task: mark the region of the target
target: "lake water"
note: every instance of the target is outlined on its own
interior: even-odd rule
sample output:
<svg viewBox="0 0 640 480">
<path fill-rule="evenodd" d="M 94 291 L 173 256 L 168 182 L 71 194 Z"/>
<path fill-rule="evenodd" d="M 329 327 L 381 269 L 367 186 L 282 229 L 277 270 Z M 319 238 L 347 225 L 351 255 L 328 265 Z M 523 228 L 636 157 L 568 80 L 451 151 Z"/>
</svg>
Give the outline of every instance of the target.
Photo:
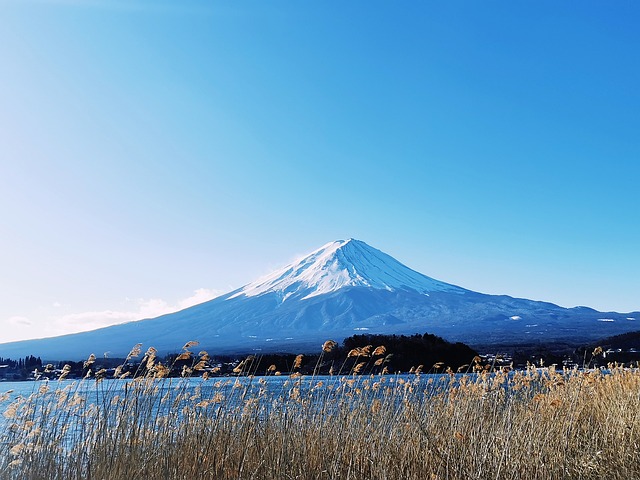
<svg viewBox="0 0 640 480">
<path fill-rule="evenodd" d="M 423 401 L 434 395 L 456 386 L 462 381 L 486 385 L 488 390 L 501 390 L 508 395 L 515 394 L 510 387 L 514 372 L 507 375 L 501 374 L 498 384 L 491 384 L 495 374 L 481 376 L 471 373 L 451 375 L 447 374 L 334 376 L 267 376 L 245 377 L 181 378 L 121 380 L 107 379 L 98 382 L 94 379 L 50 381 L 0 382 L 0 413 L 4 413 L 11 403 L 17 400 L 33 404 L 37 410 L 47 404 L 57 404 L 60 397 L 69 398 L 87 405 L 95 404 L 106 412 L 114 409 L 110 406 L 126 398 L 131 399 L 136 395 L 146 403 L 146 408 L 158 415 L 175 412 L 204 403 L 209 410 L 232 409 L 250 399 L 259 401 L 268 410 L 286 404 L 289 398 L 305 398 L 308 408 L 349 408 L 350 403 L 346 398 L 357 392 L 359 397 L 371 402 L 384 396 L 388 401 L 401 402 L 405 392 L 411 391 L 414 399 Z M 7 414 L 0 417 L 0 427 L 7 424 Z M 536 393 L 534 386 L 528 392 Z M 367 393 L 363 398 L 360 392 Z M 538 388 L 542 388 L 541 381 Z"/>
<path fill-rule="evenodd" d="M 292 377 L 286 376 L 242 377 L 215 377 L 204 380 L 200 377 L 194 378 L 169 378 L 156 380 L 151 383 L 156 389 L 156 393 L 161 397 L 166 393 L 172 395 L 194 393 L 205 399 L 217 393 L 225 394 L 225 398 L 258 396 L 273 398 L 288 396 L 293 388 L 297 388 L 300 394 L 314 394 L 315 390 L 327 392 L 344 390 L 344 384 L 348 383 L 351 388 L 367 388 L 371 385 L 382 380 L 386 385 L 403 384 L 411 381 L 416 387 L 425 386 L 435 390 L 445 388 L 450 385 L 451 377 L 446 374 L 422 374 L 420 375 L 350 376 L 314 376 Z M 105 399 L 124 394 L 135 386 L 136 381 L 131 379 L 121 380 L 106 379 L 96 383 L 95 379 L 75 380 L 6 382 L 0 382 L 0 396 L 8 392 L 3 404 L 38 393 L 45 385 L 50 393 L 63 389 L 85 397 L 88 403 L 103 403 Z"/>
<path fill-rule="evenodd" d="M 324 375 L 293 377 L 284 376 L 224 377 L 211 377 L 204 381 L 201 377 L 189 378 L 169 378 L 156 380 L 156 384 L 162 388 L 175 388 L 179 386 L 189 389 L 212 387 L 220 382 L 226 383 L 230 386 L 254 387 L 256 392 L 261 388 L 266 388 L 272 392 L 281 391 L 294 382 L 300 379 L 301 385 L 311 387 L 319 382 L 325 385 L 338 385 L 347 380 L 355 380 L 359 382 L 379 380 L 383 378 L 390 382 L 405 381 L 414 381 L 419 378 L 420 383 L 440 384 L 444 385 L 449 383 L 451 377 L 447 374 L 422 374 L 418 376 L 411 374 L 398 375 L 372 376 L 365 375 L 357 376 L 332 376 Z M 0 382 L 0 395 L 11 390 L 10 397 L 27 396 L 37 392 L 43 384 L 47 384 L 50 389 L 57 389 L 77 384 L 79 392 L 93 393 L 97 391 L 122 391 L 134 381 L 130 379 L 121 380 L 107 379 L 97 382 L 93 379 L 80 380 L 76 379 L 68 379 L 61 381 L 54 380 L 48 381 L 34 381 Z M 475 378 L 475 374 L 457 374 L 456 379 L 466 376 Z"/>
</svg>

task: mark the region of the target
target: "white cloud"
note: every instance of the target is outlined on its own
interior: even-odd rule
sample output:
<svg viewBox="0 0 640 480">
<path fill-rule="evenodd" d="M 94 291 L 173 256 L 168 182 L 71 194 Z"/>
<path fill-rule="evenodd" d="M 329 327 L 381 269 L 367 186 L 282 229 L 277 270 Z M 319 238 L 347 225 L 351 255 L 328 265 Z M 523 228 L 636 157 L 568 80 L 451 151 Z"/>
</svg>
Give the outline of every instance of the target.
<svg viewBox="0 0 640 480">
<path fill-rule="evenodd" d="M 60 334 L 69 333 L 94 329 L 140 319 L 144 317 L 139 317 L 139 311 L 132 311 L 130 312 L 107 310 L 101 311 L 92 311 L 69 314 L 56 318 L 54 322 Z"/>
<path fill-rule="evenodd" d="M 131 309 L 123 310 L 109 310 L 81 312 L 64 315 L 55 319 L 55 324 L 62 333 L 67 333 L 97 329 L 122 323 L 156 317 L 181 310 L 212 299 L 222 293 L 216 289 L 199 288 L 191 295 L 172 304 L 160 298 L 128 300 L 128 302 L 133 304 Z"/>
<path fill-rule="evenodd" d="M 0 338 L 2 342 L 9 342 L 29 338 L 34 336 L 35 324 L 29 318 L 22 316 L 13 316 L 0 321 Z"/>
<path fill-rule="evenodd" d="M 17 326 L 31 326 L 33 323 L 28 318 L 21 316 L 13 316 L 6 320 L 6 323 Z"/>
<path fill-rule="evenodd" d="M 193 295 L 184 299 L 179 302 L 180 308 L 181 309 L 187 308 L 194 305 L 208 301 L 218 296 L 223 292 L 215 289 L 200 288 L 195 291 Z"/>
<path fill-rule="evenodd" d="M 151 318 L 178 311 L 214 298 L 224 292 L 214 289 L 200 288 L 187 297 L 171 303 L 159 298 L 145 299 L 126 299 L 125 308 L 119 309 L 97 310 L 57 315 L 37 320 L 32 320 L 24 316 L 14 316 L 0 321 L 0 343 L 55 336 L 86 331 L 128 322 Z M 51 308 L 56 309 L 64 306 L 58 302 L 51 304 Z"/>
</svg>

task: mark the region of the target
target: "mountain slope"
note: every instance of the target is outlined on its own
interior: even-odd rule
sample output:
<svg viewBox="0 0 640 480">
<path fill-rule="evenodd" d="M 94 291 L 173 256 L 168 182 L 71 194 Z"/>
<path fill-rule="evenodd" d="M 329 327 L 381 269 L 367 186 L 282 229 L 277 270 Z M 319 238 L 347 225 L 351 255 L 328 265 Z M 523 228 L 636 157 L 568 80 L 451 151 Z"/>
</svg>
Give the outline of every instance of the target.
<svg viewBox="0 0 640 480">
<path fill-rule="evenodd" d="M 240 289 L 231 298 L 242 296 L 249 297 L 275 292 L 279 293 L 284 300 L 289 298 L 306 299 L 319 295 L 330 293 L 345 287 L 366 287 L 391 291 L 402 289 L 410 289 L 422 293 L 441 291 L 464 293 L 464 289 L 431 278 L 410 269 L 388 255 L 358 240 L 351 239 L 344 241 L 337 241 L 329 243 L 300 260 Z"/>
<path fill-rule="evenodd" d="M 601 313 L 584 307 L 568 309 L 549 303 L 476 293 L 420 274 L 363 242 L 352 239 L 330 243 L 266 277 L 220 297 L 176 313 L 72 335 L 0 345 L 0 357 L 14 357 L 35 354 L 47 359 L 74 359 L 110 351 L 112 356 L 124 356 L 137 341 L 156 348 L 162 353 L 179 350 L 187 340 L 199 340 L 200 347 L 213 353 L 235 353 L 253 351 L 317 351 L 320 345 L 329 338 L 339 340 L 359 332 L 394 334 L 433 333 L 451 340 L 486 346 L 502 343 L 535 343 L 543 341 L 582 342 L 639 329 L 640 314 Z"/>
</svg>

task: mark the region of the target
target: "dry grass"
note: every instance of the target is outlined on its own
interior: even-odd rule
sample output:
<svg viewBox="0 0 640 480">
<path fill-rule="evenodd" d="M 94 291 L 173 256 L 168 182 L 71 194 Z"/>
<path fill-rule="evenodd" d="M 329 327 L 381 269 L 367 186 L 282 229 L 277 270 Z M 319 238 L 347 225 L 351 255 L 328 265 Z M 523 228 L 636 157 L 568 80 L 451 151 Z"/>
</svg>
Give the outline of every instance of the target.
<svg viewBox="0 0 640 480">
<path fill-rule="evenodd" d="M 154 362 L 155 352 L 147 351 L 148 376 L 129 380 L 43 382 L 29 397 L 0 398 L 4 419 L 1 430 L 0 479 L 191 479 L 198 478 L 227 479 L 593 479 L 640 478 L 640 371 L 613 366 L 609 374 L 598 370 L 561 372 L 550 369 L 532 369 L 516 373 L 490 372 L 451 375 L 303 377 L 297 374 L 287 378 L 252 377 L 209 379 L 196 383 L 183 379 L 158 378 L 164 370 Z M 193 364 L 197 365 L 207 353 L 203 351 Z M 353 356 L 364 357 L 369 351 L 359 351 Z"/>
</svg>

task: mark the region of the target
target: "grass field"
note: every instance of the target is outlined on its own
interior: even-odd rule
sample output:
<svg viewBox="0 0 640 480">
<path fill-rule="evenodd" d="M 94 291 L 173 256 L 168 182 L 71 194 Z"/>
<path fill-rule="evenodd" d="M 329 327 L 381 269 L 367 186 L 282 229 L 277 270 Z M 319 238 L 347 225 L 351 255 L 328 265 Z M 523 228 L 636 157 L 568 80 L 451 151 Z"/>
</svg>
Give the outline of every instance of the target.
<svg viewBox="0 0 640 480">
<path fill-rule="evenodd" d="M 142 363 L 149 367 L 147 375 L 126 381 L 91 379 L 42 382 L 32 394 L 16 397 L 6 393 L 0 404 L 4 417 L 1 430 L 0 479 L 19 479 L 252 479 L 625 479 L 640 478 L 640 370 L 611 365 L 610 371 L 590 370 L 557 371 L 551 368 L 509 372 L 477 368 L 475 374 L 435 376 L 422 373 L 410 376 L 348 374 L 333 377 L 281 376 L 277 388 L 270 388 L 270 377 L 254 377 L 242 370 L 239 378 L 211 378 L 196 382 L 164 377 L 150 350 Z M 206 356 L 204 352 L 194 357 L 194 368 Z"/>
</svg>

